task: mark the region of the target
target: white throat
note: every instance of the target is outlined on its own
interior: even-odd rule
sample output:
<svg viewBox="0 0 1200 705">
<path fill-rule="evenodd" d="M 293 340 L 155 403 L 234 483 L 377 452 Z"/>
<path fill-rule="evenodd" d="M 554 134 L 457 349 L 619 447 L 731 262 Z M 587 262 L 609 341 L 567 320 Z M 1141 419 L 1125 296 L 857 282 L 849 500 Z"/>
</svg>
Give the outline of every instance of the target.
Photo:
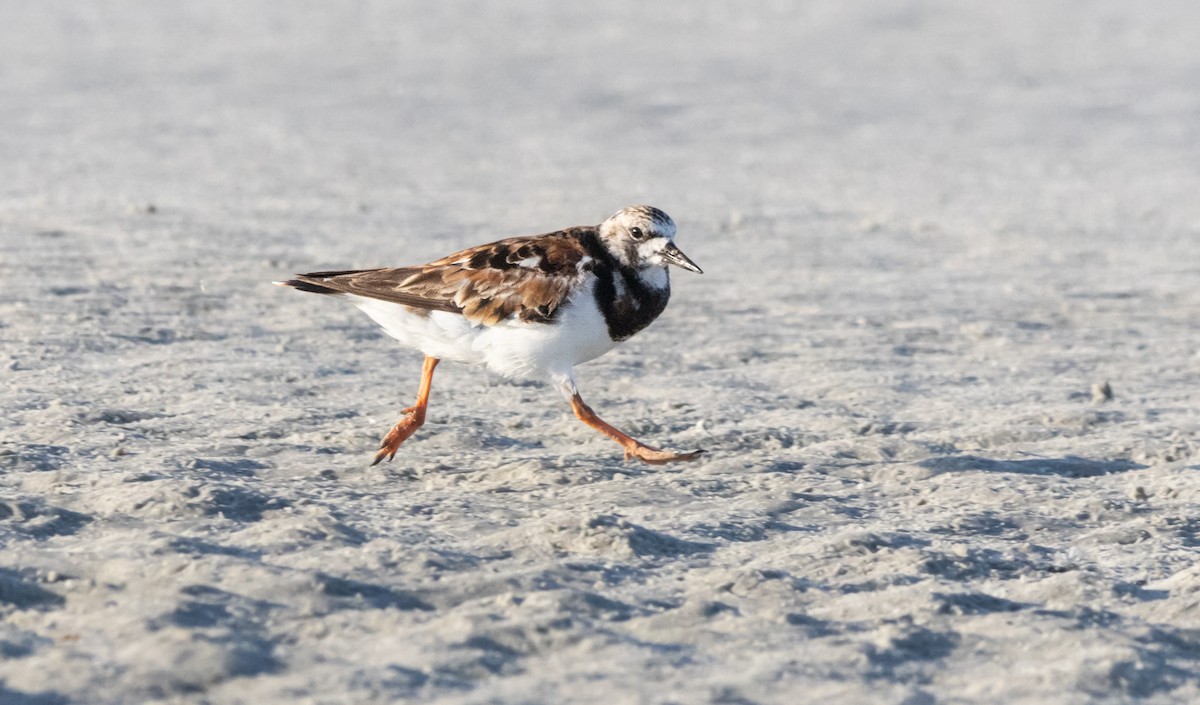
<svg viewBox="0 0 1200 705">
<path fill-rule="evenodd" d="M 654 290 L 661 290 L 669 288 L 669 275 L 666 267 L 659 265 L 652 265 L 637 270 L 639 280 L 648 288 Z"/>
</svg>

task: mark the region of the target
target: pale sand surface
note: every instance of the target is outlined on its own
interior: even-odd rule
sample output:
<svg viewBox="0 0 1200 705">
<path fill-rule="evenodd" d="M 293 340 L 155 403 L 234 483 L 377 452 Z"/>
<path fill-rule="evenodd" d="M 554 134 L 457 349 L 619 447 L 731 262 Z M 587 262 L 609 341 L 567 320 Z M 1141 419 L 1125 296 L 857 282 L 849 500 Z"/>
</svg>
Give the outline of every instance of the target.
<svg viewBox="0 0 1200 705">
<path fill-rule="evenodd" d="M 1200 384 L 1200 6 L 1192 2 L 968 2 L 520 3 L 6 2 L 0 5 L 0 703 L 196 703 L 979 703 L 1197 702 L 1200 697 Z M 576 422 L 558 392 L 447 364 L 437 371 L 428 426 L 389 464 L 367 467 L 378 440 L 416 391 L 421 356 L 397 347 L 351 306 L 269 286 L 270 280 L 312 269 L 418 263 L 485 240 L 600 220 L 619 207 L 647 201 L 676 216 L 680 244 L 707 274 L 676 273 L 674 300 L 656 325 L 578 373 L 583 394 L 607 419 L 650 442 L 711 451 L 700 463 L 658 469 L 622 463 L 618 447 Z M 1108 381 L 1115 396 L 1100 404 L 1090 389 Z"/>
</svg>

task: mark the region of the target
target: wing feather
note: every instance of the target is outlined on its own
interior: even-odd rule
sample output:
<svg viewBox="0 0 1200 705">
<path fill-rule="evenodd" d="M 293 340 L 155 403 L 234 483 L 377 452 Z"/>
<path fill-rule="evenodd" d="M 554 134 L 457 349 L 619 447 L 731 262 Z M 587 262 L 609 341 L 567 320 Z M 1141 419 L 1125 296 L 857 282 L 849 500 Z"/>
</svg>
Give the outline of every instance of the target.
<svg viewBox="0 0 1200 705">
<path fill-rule="evenodd" d="M 422 309 L 460 313 L 474 323 L 489 326 L 513 317 L 525 321 L 550 321 L 585 274 L 588 254 L 584 238 L 596 229 L 583 227 L 536 236 L 511 238 L 461 251 L 423 266 L 311 273 L 298 276 L 288 284 L 311 291 L 346 293 L 393 302 Z"/>
</svg>

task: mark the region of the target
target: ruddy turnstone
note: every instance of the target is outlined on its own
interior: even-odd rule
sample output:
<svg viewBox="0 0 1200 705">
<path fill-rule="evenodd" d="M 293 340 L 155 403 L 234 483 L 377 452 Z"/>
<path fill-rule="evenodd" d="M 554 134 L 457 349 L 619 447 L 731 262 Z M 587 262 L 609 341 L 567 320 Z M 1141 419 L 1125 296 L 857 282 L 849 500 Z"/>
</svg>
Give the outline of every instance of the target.
<svg viewBox="0 0 1200 705">
<path fill-rule="evenodd" d="M 550 380 L 566 395 L 577 418 L 623 446 L 626 456 L 654 464 L 696 459 L 703 451 L 676 452 L 649 447 L 603 421 L 582 399 L 573 376 L 574 366 L 598 357 L 649 325 L 666 307 L 670 293 L 668 263 L 700 274 L 702 270 L 674 244 L 675 224 L 665 212 L 651 206 L 632 206 L 621 210 L 597 226 L 573 227 L 541 235 L 511 238 L 467 249 L 422 266 L 308 273 L 277 284 L 305 291 L 347 298 L 404 345 L 425 353 L 423 372 L 416 401 L 384 437 L 373 464 L 394 457 L 400 445 L 424 423 L 434 369 L 442 359 L 480 365 L 507 377 Z"/>
</svg>

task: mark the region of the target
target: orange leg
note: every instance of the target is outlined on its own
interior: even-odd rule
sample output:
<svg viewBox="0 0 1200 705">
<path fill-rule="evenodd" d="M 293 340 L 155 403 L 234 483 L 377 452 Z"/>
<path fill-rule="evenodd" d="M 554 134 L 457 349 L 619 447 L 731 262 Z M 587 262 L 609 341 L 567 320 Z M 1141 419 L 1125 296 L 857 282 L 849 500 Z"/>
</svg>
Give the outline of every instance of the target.
<svg viewBox="0 0 1200 705">
<path fill-rule="evenodd" d="M 403 410 L 404 417 L 396 423 L 384 438 L 372 464 L 376 465 L 386 457 L 390 463 L 401 444 L 423 425 L 430 392 L 433 372 L 439 361 L 437 357 L 425 356 L 423 368 L 416 404 Z"/>
<path fill-rule="evenodd" d="M 569 398 L 573 410 L 577 418 L 584 423 L 622 445 L 625 451 L 625 459 L 635 458 L 650 464 L 665 464 L 670 462 L 695 460 L 706 451 L 700 450 L 684 453 L 662 450 L 647 446 L 610 425 L 598 417 L 595 413 L 582 399 L 578 392 L 574 390 Z"/>
</svg>

